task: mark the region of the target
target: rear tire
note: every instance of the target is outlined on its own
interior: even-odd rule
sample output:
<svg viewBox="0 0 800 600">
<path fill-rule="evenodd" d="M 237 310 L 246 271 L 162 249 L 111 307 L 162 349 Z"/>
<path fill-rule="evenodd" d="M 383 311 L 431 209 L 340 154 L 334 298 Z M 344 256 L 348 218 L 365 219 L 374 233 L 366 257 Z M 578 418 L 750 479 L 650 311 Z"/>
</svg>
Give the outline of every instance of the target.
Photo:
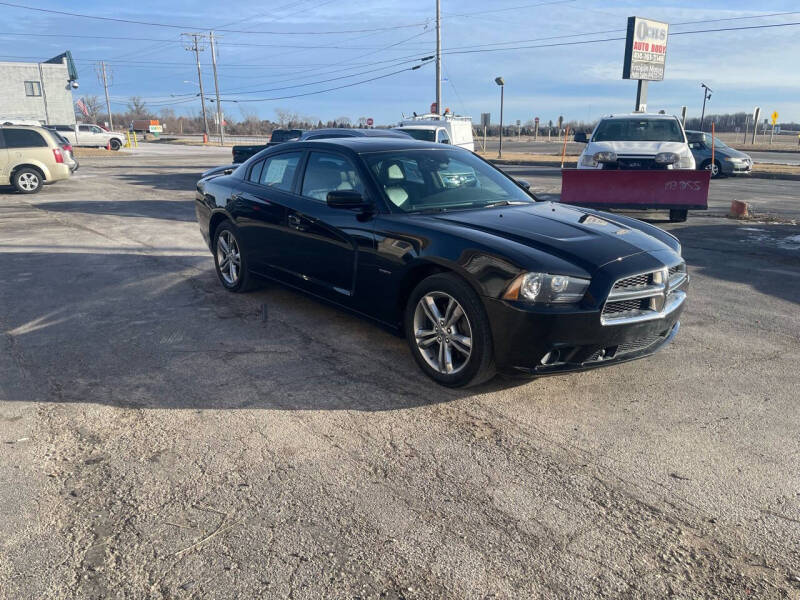
<svg viewBox="0 0 800 600">
<path fill-rule="evenodd" d="M 493 347 L 490 324 L 481 300 L 469 284 L 455 274 L 445 273 L 430 276 L 418 284 L 409 296 L 404 315 L 405 334 L 413 357 L 423 372 L 439 384 L 450 387 L 464 387 L 477 385 L 491 379 L 495 374 Z"/>
<path fill-rule="evenodd" d="M 669 218 L 670 222 L 683 222 L 687 221 L 688 215 L 688 210 L 684 209 L 671 209 L 669 212 Z"/>
<path fill-rule="evenodd" d="M 213 252 L 216 272 L 220 282 L 225 289 L 231 292 L 238 293 L 249 291 L 254 287 L 255 283 L 248 269 L 248 256 L 241 244 L 240 237 L 236 229 L 230 221 L 225 221 L 215 229 Z"/>
<path fill-rule="evenodd" d="M 19 193 L 26 194 L 34 194 L 39 192 L 43 185 L 44 179 L 42 175 L 38 170 L 29 167 L 25 167 L 16 171 L 12 177 L 12 185 L 16 188 Z"/>
</svg>

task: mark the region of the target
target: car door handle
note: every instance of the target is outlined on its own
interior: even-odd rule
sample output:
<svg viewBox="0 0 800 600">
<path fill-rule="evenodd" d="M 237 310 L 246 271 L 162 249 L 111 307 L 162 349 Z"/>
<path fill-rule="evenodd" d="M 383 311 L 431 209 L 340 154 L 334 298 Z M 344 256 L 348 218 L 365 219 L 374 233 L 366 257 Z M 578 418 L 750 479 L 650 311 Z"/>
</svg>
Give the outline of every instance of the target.
<svg viewBox="0 0 800 600">
<path fill-rule="evenodd" d="M 294 214 L 289 214 L 288 219 L 289 226 L 295 229 L 300 229 L 301 227 L 301 218 L 298 216 Z"/>
</svg>

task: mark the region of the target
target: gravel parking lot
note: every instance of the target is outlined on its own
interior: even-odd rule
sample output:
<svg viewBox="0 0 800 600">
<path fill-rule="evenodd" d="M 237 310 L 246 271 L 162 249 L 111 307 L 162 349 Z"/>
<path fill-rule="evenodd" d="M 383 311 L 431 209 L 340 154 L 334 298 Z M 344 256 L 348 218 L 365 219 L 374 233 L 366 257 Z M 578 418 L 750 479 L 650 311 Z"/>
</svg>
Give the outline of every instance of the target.
<svg viewBox="0 0 800 600">
<path fill-rule="evenodd" d="M 692 279 L 690 302 L 676 342 L 649 359 L 579 374 L 535 380 L 499 379 L 465 392 L 439 388 L 418 371 L 403 340 L 365 321 L 272 284 L 242 296 L 223 292 L 194 219 L 193 188 L 200 170 L 229 161 L 230 150 L 145 144 L 134 154 L 82 159 L 76 177 L 34 196 L 0 193 L 0 598 L 708 598 L 800 598 L 800 309 L 800 182 L 735 180 L 712 183 L 712 211 L 678 224 L 660 223 L 681 239 Z M 757 198 L 763 220 L 735 222 L 721 216 L 731 199 Z M 555 191 L 552 174 L 533 171 L 535 185 Z"/>
</svg>

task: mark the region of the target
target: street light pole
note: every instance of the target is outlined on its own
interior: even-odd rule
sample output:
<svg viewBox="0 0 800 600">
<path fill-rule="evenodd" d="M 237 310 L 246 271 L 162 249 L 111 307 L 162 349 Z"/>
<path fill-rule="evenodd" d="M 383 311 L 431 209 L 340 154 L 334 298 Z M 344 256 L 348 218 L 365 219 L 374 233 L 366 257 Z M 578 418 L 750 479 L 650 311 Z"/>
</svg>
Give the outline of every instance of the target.
<svg viewBox="0 0 800 600">
<path fill-rule="evenodd" d="M 496 83 L 501 89 L 501 96 L 500 119 L 500 130 L 499 145 L 498 158 L 502 158 L 503 129 L 503 119 L 504 97 L 504 80 L 501 76 L 494 79 Z"/>
<path fill-rule="evenodd" d="M 711 90 L 705 83 L 700 83 L 701 87 L 704 88 L 703 95 L 704 95 L 702 111 L 701 116 L 700 127 L 700 131 L 703 131 L 704 116 L 706 105 L 706 100 L 711 98 L 711 94 L 713 90 Z"/>
<path fill-rule="evenodd" d="M 440 0 L 436 0 L 436 61 L 435 65 L 436 88 L 436 108 L 439 115 L 443 114 L 442 104 L 441 83 L 442 79 L 441 74 L 441 62 L 442 58 L 441 51 L 441 33 L 440 10 Z"/>
</svg>

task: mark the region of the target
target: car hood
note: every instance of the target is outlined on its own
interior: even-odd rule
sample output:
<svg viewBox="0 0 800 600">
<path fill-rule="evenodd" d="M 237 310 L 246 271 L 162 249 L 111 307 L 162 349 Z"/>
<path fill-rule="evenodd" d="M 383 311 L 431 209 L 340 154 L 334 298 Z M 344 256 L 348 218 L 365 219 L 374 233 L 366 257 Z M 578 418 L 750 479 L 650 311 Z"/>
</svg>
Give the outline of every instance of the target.
<svg viewBox="0 0 800 600">
<path fill-rule="evenodd" d="M 478 230 L 558 257 L 580 267 L 589 273 L 610 262 L 644 252 L 676 251 L 667 243 L 672 240 L 677 248 L 677 242 L 665 232 L 653 226 L 634 219 L 615 219 L 615 215 L 547 202 L 529 205 L 502 207 L 491 209 L 461 211 L 436 215 L 435 219 Z"/>
<path fill-rule="evenodd" d="M 719 154 L 733 158 L 745 158 L 750 159 L 751 157 L 747 154 L 727 146 L 723 148 L 718 147 L 715 149 Z"/>
<path fill-rule="evenodd" d="M 593 154 L 597 152 L 608 151 L 612 151 L 620 155 L 654 155 L 660 152 L 673 152 L 679 154 L 686 154 L 688 150 L 688 144 L 681 142 L 664 142 L 654 141 L 642 142 L 620 141 L 616 142 L 612 141 L 605 141 L 603 142 L 592 142 L 587 146 L 586 153 Z"/>
</svg>

